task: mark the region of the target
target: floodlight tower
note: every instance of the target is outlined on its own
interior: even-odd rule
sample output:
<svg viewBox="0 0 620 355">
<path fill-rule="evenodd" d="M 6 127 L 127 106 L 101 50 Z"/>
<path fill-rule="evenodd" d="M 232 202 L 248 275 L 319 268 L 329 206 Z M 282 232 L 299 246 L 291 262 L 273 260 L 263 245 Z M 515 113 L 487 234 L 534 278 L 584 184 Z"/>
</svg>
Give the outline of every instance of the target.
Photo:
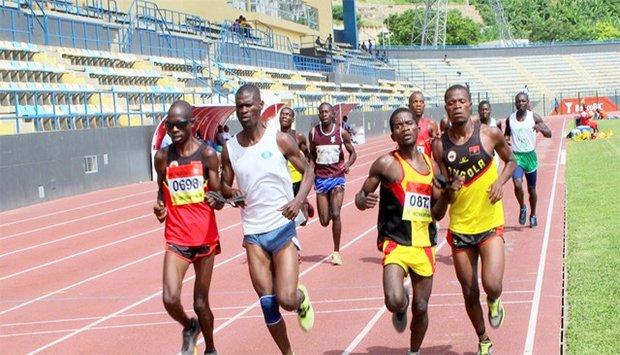
<svg viewBox="0 0 620 355">
<path fill-rule="evenodd" d="M 411 44 L 418 44 L 421 46 L 431 46 L 436 47 L 441 46 L 445 46 L 446 36 L 447 10 L 448 0 L 425 0 L 425 7 L 424 12 L 416 11 L 414 13 Z M 416 36 L 416 29 L 422 29 Z"/>
<path fill-rule="evenodd" d="M 509 24 L 505 16 L 505 13 L 502 5 L 501 0 L 488 0 L 491 10 L 493 14 L 496 26 L 498 30 L 500 43 L 506 47 L 514 47 L 516 44 L 511 32 Z"/>
<path fill-rule="evenodd" d="M 445 47 L 446 35 L 446 28 L 448 8 L 448 0 L 425 0 L 425 7 L 423 12 L 419 11 L 414 12 L 412 35 L 411 43 L 422 46 Z M 510 27 L 505 15 L 501 0 L 487 0 L 491 8 L 499 35 L 499 39 L 504 47 L 515 46 L 515 42 L 511 32 Z M 416 36 L 417 29 L 422 29 Z"/>
</svg>

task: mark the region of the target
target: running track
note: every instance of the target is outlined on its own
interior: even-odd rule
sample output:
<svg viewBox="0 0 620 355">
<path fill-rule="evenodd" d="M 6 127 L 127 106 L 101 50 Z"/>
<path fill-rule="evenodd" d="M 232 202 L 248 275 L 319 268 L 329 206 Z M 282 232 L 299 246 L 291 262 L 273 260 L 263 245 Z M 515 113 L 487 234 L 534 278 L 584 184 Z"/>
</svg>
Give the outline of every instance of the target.
<svg viewBox="0 0 620 355">
<path fill-rule="evenodd" d="M 104 190 L 40 204 L 0 214 L 0 354 L 176 354 L 180 348 L 181 328 L 165 313 L 161 300 L 161 275 L 163 255 L 163 229 L 152 214 L 156 185 L 150 182 Z M 294 312 L 284 314 L 296 354 L 405 354 L 408 348 L 409 334 L 397 334 L 391 324 L 391 315 L 383 306 L 380 255 L 375 246 L 377 210 L 358 212 L 352 201 L 375 158 L 395 146 L 386 135 L 372 138 L 357 147 L 358 159 L 347 178 L 347 188 L 342 213 L 343 227 L 342 244 L 343 266 L 333 267 L 328 260 L 331 250 L 331 229 L 321 227 L 316 218 L 298 232 L 303 245 L 300 281 L 307 286 L 316 312 L 315 329 L 310 333 L 303 333 L 297 325 Z M 561 329 L 564 180 L 564 118 L 556 117 L 547 121 L 554 134 L 552 139 L 539 138 L 538 229 L 531 229 L 517 224 L 518 207 L 510 183 L 506 184 L 504 203 L 506 214 L 506 265 L 503 298 L 507 313 L 504 325 L 498 330 L 488 328 L 497 354 L 560 354 Z M 210 297 L 216 319 L 215 341 L 220 354 L 278 354 L 277 349 L 268 334 L 249 279 L 244 251 L 241 246 L 240 212 L 227 206 L 217 214 L 224 251 L 217 257 Z M 437 252 L 437 266 L 430 306 L 430 324 L 422 349 L 424 354 L 471 354 L 477 352 L 477 339 L 467 317 L 443 229 Z M 194 272 L 189 270 L 183 292 L 184 305 L 190 309 Z M 447 226 L 447 216 L 440 224 Z"/>
</svg>

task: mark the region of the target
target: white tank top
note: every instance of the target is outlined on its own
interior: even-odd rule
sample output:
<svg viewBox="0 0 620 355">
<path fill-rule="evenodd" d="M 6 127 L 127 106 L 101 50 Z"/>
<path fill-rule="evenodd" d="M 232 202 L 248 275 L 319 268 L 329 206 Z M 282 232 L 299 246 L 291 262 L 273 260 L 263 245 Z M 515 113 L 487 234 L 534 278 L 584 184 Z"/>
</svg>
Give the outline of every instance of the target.
<svg viewBox="0 0 620 355">
<path fill-rule="evenodd" d="M 535 150 L 537 133 L 533 128 L 535 124 L 533 112 L 528 110 L 525 119 L 522 121 L 517 121 L 516 112 L 512 113 L 509 118 L 510 132 L 511 130 L 512 151 L 522 153 L 530 152 Z"/>
<path fill-rule="evenodd" d="M 293 199 L 292 183 L 286 159 L 277 144 L 276 137 L 277 131 L 275 127 L 267 126 L 259 142 L 249 147 L 243 147 L 239 144 L 237 134 L 233 139 L 227 140 L 227 145 L 230 161 L 236 177 L 238 187 L 246 197 L 246 207 L 241 212 L 244 235 L 263 233 L 277 229 L 289 222 L 278 209 Z"/>
</svg>

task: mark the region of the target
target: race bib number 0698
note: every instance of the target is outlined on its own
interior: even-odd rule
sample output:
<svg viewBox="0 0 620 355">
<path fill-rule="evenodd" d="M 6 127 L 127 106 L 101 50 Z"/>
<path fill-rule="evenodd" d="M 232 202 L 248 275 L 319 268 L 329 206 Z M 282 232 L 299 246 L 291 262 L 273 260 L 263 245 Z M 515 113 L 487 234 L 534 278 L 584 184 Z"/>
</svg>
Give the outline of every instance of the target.
<svg viewBox="0 0 620 355">
<path fill-rule="evenodd" d="M 202 164 L 199 162 L 192 162 L 191 164 L 180 166 L 172 166 L 168 167 L 168 176 L 167 180 L 171 198 L 173 205 L 182 205 L 194 203 L 200 203 L 204 201 L 204 179 L 202 169 Z"/>
</svg>

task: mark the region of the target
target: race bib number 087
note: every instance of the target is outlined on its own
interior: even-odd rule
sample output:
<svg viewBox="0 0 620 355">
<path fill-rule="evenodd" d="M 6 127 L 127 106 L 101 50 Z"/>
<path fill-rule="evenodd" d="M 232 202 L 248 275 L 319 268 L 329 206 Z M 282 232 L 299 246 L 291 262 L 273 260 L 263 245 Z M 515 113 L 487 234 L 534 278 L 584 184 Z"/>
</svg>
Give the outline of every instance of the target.
<svg viewBox="0 0 620 355">
<path fill-rule="evenodd" d="M 402 219 L 404 220 L 423 222 L 432 222 L 431 207 L 431 193 L 417 189 L 417 191 L 413 192 L 406 192 L 405 195 L 403 213 Z"/>
<path fill-rule="evenodd" d="M 171 198 L 173 205 L 181 205 L 204 202 L 205 193 L 204 192 L 204 180 L 202 162 L 192 162 L 191 164 L 179 166 L 168 166 L 167 180 Z"/>
</svg>

